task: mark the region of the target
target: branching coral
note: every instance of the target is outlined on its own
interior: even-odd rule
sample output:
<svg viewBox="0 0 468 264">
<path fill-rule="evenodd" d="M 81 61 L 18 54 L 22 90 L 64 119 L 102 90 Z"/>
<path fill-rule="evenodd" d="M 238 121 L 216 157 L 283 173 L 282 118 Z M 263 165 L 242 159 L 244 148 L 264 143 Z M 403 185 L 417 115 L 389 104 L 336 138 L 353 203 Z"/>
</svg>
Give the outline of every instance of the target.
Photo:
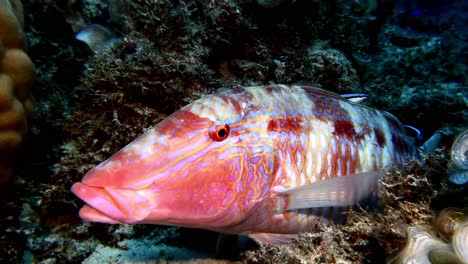
<svg viewBox="0 0 468 264">
<path fill-rule="evenodd" d="M 23 30 L 23 11 L 21 2 L 13 0 L 1 0 L 0 3 L 0 186 L 8 182 L 12 175 L 12 170 L 11 168 L 14 156 L 12 152 L 16 151 L 22 142 L 27 130 L 27 119 L 32 107 L 32 102 L 29 91 L 34 77 L 34 66 L 24 50 L 26 45 Z"/>
</svg>

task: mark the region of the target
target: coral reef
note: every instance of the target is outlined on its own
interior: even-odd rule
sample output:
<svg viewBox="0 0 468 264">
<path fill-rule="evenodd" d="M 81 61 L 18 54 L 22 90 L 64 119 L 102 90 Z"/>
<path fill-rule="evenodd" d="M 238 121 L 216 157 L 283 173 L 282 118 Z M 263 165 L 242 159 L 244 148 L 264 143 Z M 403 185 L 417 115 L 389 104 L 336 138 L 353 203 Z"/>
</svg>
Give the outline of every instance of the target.
<svg viewBox="0 0 468 264">
<path fill-rule="evenodd" d="M 278 6 L 282 4 L 282 3 L 289 2 L 286 0 L 257 0 L 257 3 L 262 6 L 265 7 L 270 8 Z"/>
<path fill-rule="evenodd" d="M 351 91 L 357 91 L 359 88 L 359 82 L 357 74 L 350 62 L 342 53 L 334 49 L 321 49 L 319 50 L 311 51 L 308 57 L 306 58 L 307 62 L 306 67 L 308 66 L 310 70 L 310 74 L 316 78 L 316 83 L 320 83 L 324 87 L 334 87 L 334 90 L 339 93 L 343 93 Z"/>
<path fill-rule="evenodd" d="M 24 22 L 22 5 L 20 1 L 11 0 L 2 0 L 0 3 L 0 186 L 4 186 L 10 179 L 13 175 L 13 171 L 12 166 L 17 154 L 18 149 L 23 142 L 27 131 L 27 120 L 32 108 L 32 99 L 30 95 L 30 90 L 35 74 L 33 63 L 25 52 L 26 44 L 23 29 Z"/>
<path fill-rule="evenodd" d="M 380 35 L 381 52 L 371 59 L 371 65 L 376 61 L 381 61 L 377 66 L 368 68 L 367 74 L 371 83 L 365 84 L 365 90 L 376 95 L 369 99 L 372 105 L 379 105 L 384 109 L 388 109 L 405 123 L 409 123 L 424 130 L 427 137 L 442 127 L 447 128 L 452 136 L 465 127 L 468 122 L 468 112 L 464 110 L 468 102 L 468 95 L 466 85 L 465 69 L 467 61 L 463 57 L 463 53 L 460 34 L 452 29 L 448 29 L 441 34 L 437 33 L 421 33 L 409 28 L 402 28 L 398 25 L 386 25 Z M 453 110 L 448 113 L 445 109 Z"/>
<path fill-rule="evenodd" d="M 427 6 L 426 1 L 351 1 L 274 1 L 281 5 L 265 8 L 255 0 L 185 1 L 133 1 L 71 0 L 67 1 L 26 1 L 24 22 L 30 57 L 38 69 L 33 91 L 36 101 L 24 158 L 19 160 L 16 181 L 0 205 L 0 262 L 7 263 L 24 261 L 80 263 L 112 252 L 112 258 L 118 262 L 124 254 L 129 258 L 138 253 L 135 248 L 152 243 L 154 261 L 165 260 L 163 252 L 168 252 L 168 260 L 178 260 L 170 253 L 182 250 L 203 252 L 198 256 L 212 256 L 216 236 L 209 232 L 151 226 L 117 226 L 83 223 L 77 217 L 79 202 L 69 191 L 71 183 L 80 179 L 87 170 L 108 157 L 145 130 L 190 101 L 219 88 L 275 83 L 295 83 L 314 84 L 339 93 L 364 92 L 370 95 L 366 104 L 393 113 L 405 123 L 417 126 L 427 136 L 443 126 L 448 132 L 442 143 L 448 150 L 454 135 L 468 123 L 467 104 L 465 42 L 460 25 L 447 19 L 440 23 L 423 15 L 411 15 L 421 5 Z M 250 250 L 240 256 L 242 262 L 258 263 L 285 262 L 383 262 L 385 254 L 393 257 L 403 248 L 406 240 L 406 226 L 429 224 L 437 212 L 448 206 L 463 206 L 465 186 L 453 186 L 446 182 L 448 155 L 440 151 L 423 164 L 412 162 L 405 168 L 390 174 L 382 191 L 384 205 L 381 211 L 357 210 L 350 212 L 348 223 L 342 226 L 324 223 L 316 233 L 302 234 L 293 245 L 265 246 Z M 7 34 L 10 42 L 19 44 L 9 56 L 19 56 L 28 66 L 23 53 L 25 45 L 21 16 L 13 18 L 17 1 L 0 1 L 0 40 L 5 36 L 4 15 L 8 11 L 8 21 L 17 34 Z M 0 116 L 4 113 L 3 105 L 9 103 L 26 112 L 30 111 L 29 86 L 15 87 L 11 77 L 5 79 L 2 67 L 0 78 L 0 92 Z M 113 32 L 117 39 L 111 47 L 94 54 L 87 45 L 74 38 L 77 32 L 91 24 L 97 24 Z M 14 131 L 20 131 L 20 142 L 26 133 L 26 114 L 22 114 Z M 455 12 L 448 2 L 439 12 Z M 0 57 L 5 58 L 7 45 L 1 44 Z M 209 243 L 200 249 L 201 238 Z"/>
</svg>

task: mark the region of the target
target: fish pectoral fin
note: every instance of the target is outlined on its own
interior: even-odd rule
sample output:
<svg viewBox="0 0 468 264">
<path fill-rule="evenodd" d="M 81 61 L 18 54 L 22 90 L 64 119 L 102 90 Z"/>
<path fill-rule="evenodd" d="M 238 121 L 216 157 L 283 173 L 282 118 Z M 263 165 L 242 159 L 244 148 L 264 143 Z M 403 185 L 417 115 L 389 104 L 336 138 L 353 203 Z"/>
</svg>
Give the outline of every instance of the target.
<svg viewBox="0 0 468 264">
<path fill-rule="evenodd" d="M 248 236 L 256 242 L 260 244 L 262 243 L 271 245 L 284 244 L 291 243 L 293 240 L 298 238 L 298 234 L 287 234 L 267 233 L 252 233 L 248 235 Z"/>
<path fill-rule="evenodd" d="M 380 171 L 366 172 L 337 177 L 290 189 L 280 192 L 276 195 L 276 213 L 282 213 L 290 210 L 323 207 L 340 207 L 353 205 L 366 198 L 372 194 L 378 192 L 378 181 L 384 176 L 384 170 Z"/>
</svg>

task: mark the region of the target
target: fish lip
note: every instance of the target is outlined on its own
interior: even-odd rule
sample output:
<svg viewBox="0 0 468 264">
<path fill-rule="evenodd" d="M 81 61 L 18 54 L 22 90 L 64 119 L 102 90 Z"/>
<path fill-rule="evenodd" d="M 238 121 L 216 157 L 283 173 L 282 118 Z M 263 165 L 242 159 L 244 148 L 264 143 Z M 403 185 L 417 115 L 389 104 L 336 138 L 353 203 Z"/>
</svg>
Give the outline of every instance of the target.
<svg viewBox="0 0 468 264">
<path fill-rule="evenodd" d="M 149 212 L 144 213 L 143 215 L 137 216 L 125 210 L 125 205 L 122 205 L 122 201 L 118 201 L 118 190 L 110 188 L 91 186 L 81 182 L 79 182 L 72 185 L 71 191 L 86 203 L 80 211 L 80 217 L 85 220 L 94 222 L 111 223 L 134 223 L 143 220 Z M 131 192 L 131 190 L 124 190 L 127 192 Z"/>
<path fill-rule="evenodd" d="M 107 171 L 103 170 L 98 173 L 96 168 L 94 168 L 86 173 L 81 180 L 81 183 L 86 185 L 89 186 L 100 187 L 100 184 L 96 182 L 98 179 L 103 178 L 108 178 L 106 174 L 107 174 Z M 99 177 L 98 178 L 99 174 L 104 176 Z"/>
<path fill-rule="evenodd" d="M 92 221 L 97 221 L 92 219 L 91 215 L 93 215 L 89 209 L 90 208 L 94 209 L 93 213 L 97 215 L 96 211 L 108 218 L 116 220 L 121 219 L 125 219 L 125 216 L 121 210 L 116 206 L 115 207 L 115 202 L 112 198 L 104 189 L 104 188 L 92 186 L 79 182 L 72 185 L 71 191 L 82 200 L 87 204 L 81 209 L 85 211 L 79 215 L 83 214 L 85 220 Z"/>
<path fill-rule="evenodd" d="M 79 214 L 80 218 L 81 218 L 86 221 L 103 223 L 112 224 L 123 224 L 123 222 L 118 221 L 114 219 L 113 219 L 99 211 L 92 207 L 86 204 L 80 209 Z"/>
<path fill-rule="evenodd" d="M 136 181 L 127 182 L 128 178 L 135 178 L 131 176 L 138 175 L 138 173 L 135 173 L 136 169 L 133 169 L 131 172 L 124 169 L 118 168 L 117 163 L 119 162 L 114 162 L 111 160 L 107 160 L 90 170 L 85 174 L 81 180 L 81 183 L 88 186 L 104 188 L 129 189 L 143 189 L 149 187 L 154 180 L 150 177 L 146 180 L 142 179 L 139 179 Z M 114 166 L 114 169 L 107 168 Z"/>
</svg>

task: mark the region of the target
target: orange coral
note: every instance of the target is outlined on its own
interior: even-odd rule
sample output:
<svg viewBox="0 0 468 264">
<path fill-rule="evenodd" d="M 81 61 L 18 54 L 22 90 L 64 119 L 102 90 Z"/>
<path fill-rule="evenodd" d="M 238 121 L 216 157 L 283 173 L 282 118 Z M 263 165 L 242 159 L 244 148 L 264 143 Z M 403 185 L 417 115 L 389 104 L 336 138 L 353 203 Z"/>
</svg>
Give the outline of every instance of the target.
<svg viewBox="0 0 468 264">
<path fill-rule="evenodd" d="M 13 172 L 11 167 L 14 160 L 15 153 L 22 142 L 27 130 L 27 119 L 28 115 L 31 111 L 32 105 L 30 90 L 35 74 L 34 65 L 24 50 L 26 46 L 25 37 L 23 30 L 23 8 L 21 2 L 17 0 L 0 0 L 0 186 L 3 186 L 11 177 Z"/>
</svg>

